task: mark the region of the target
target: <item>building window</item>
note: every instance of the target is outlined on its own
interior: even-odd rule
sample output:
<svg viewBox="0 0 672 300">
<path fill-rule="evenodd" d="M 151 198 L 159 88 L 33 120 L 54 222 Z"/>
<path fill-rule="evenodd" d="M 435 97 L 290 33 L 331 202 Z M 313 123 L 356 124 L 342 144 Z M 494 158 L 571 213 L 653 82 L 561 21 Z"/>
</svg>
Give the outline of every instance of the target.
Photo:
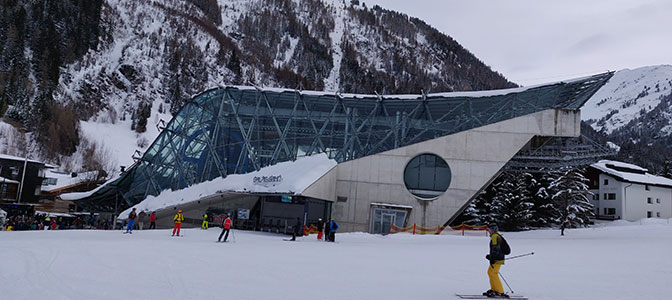
<svg viewBox="0 0 672 300">
<path fill-rule="evenodd" d="M 615 200 L 616 198 L 616 194 L 614 193 L 607 193 L 609 194 L 605 194 L 605 199 L 610 200 Z"/>
<path fill-rule="evenodd" d="M 657 198 L 656 201 L 657 204 L 660 204 L 661 203 L 659 198 Z"/>
<path fill-rule="evenodd" d="M 650 204 L 652 204 L 652 198 L 648 197 L 647 199 L 647 203 Z"/>
<path fill-rule="evenodd" d="M 652 212 L 651 211 L 647 211 L 647 218 L 651 218 L 652 216 Z"/>
<path fill-rule="evenodd" d="M 42 182 L 43 187 L 44 186 L 51 185 L 56 185 L 57 183 L 57 178 L 45 178 Z"/>
<path fill-rule="evenodd" d="M 19 169 L 14 167 L 9 168 L 11 169 L 11 175 L 13 176 L 17 176 L 19 173 Z"/>
<path fill-rule="evenodd" d="M 608 185 L 608 179 L 604 179 L 604 185 Z"/>
<path fill-rule="evenodd" d="M 615 215 L 615 208 L 604 208 L 604 214 L 607 215 Z"/>
<path fill-rule="evenodd" d="M 650 189 L 649 185 L 645 185 L 645 190 L 649 191 Z"/>
<path fill-rule="evenodd" d="M 421 154 L 410 160 L 404 171 L 404 182 L 407 189 L 415 196 L 422 199 L 432 199 L 437 197 L 444 193 L 448 188 L 451 180 L 451 171 L 445 160 L 438 156 L 433 154 Z"/>
<path fill-rule="evenodd" d="M 660 212 L 656 212 L 657 219 L 658 218 L 660 218 Z"/>
</svg>

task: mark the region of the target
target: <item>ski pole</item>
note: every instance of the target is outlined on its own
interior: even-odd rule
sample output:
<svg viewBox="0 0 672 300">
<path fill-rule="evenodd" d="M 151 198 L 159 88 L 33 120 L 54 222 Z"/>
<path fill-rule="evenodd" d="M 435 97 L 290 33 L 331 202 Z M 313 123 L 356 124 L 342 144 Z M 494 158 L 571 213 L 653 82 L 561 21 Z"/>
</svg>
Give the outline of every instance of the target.
<svg viewBox="0 0 672 300">
<path fill-rule="evenodd" d="M 233 239 L 234 244 L 236 241 L 235 237 L 235 233 L 232 229 L 231 231 Z"/>
<path fill-rule="evenodd" d="M 505 259 L 505 260 L 509 260 L 522 257 L 532 255 L 534 255 L 534 252 L 531 252 L 529 253 L 518 255 L 511 257 Z"/>
<path fill-rule="evenodd" d="M 499 275 L 504 281 L 511 292 L 511 294 L 514 294 L 514 292 L 511 288 L 508 283 L 503 276 L 501 272 L 498 272 Z"/>
</svg>

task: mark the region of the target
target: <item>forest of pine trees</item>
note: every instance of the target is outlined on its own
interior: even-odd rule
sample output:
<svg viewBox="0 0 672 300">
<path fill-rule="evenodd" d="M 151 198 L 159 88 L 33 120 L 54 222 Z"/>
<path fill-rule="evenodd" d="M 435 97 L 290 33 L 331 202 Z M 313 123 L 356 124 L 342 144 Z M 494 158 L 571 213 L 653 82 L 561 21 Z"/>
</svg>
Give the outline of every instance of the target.
<svg viewBox="0 0 672 300">
<path fill-rule="evenodd" d="M 466 223 L 472 225 L 481 225 L 496 222 L 503 231 L 516 231 L 560 225 L 564 220 L 568 219 L 574 227 L 587 226 L 594 215 L 594 208 L 587 198 L 591 195 L 588 190 L 587 179 L 582 175 L 582 170 L 574 169 L 568 169 L 551 172 L 541 173 L 531 173 L 519 171 L 505 171 L 486 189 L 471 202 L 454 224 Z"/>
</svg>

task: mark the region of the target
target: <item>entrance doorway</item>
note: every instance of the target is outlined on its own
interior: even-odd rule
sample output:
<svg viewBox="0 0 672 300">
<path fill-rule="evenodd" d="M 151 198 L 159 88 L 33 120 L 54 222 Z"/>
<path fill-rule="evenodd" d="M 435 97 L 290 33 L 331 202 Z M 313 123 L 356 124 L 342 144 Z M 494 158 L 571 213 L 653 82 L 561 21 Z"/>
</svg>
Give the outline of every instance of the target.
<svg viewBox="0 0 672 300">
<path fill-rule="evenodd" d="M 373 208 L 373 212 L 372 225 L 371 232 L 375 234 L 388 234 L 392 225 L 395 225 L 399 227 L 403 227 L 406 218 L 407 212 L 406 210 L 393 209 L 383 208 Z"/>
</svg>

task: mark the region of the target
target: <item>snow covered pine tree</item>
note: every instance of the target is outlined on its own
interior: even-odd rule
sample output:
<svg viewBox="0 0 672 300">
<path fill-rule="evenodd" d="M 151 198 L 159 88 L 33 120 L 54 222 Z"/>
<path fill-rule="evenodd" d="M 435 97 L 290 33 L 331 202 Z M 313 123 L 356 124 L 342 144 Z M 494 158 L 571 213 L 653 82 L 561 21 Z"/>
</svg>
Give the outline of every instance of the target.
<svg viewBox="0 0 672 300">
<path fill-rule="evenodd" d="M 587 226 L 590 221 L 590 217 L 594 216 L 593 205 L 589 202 L 588 195 L 592 195 L 587 186 L 588 179 L 577 169 L 568 169 L 548 186 L 552 193 L 552 198 L 558 210 L 556 215 L 555 222 L 559 224 L 568 219 L 572 226 Z"/>
</svg>

